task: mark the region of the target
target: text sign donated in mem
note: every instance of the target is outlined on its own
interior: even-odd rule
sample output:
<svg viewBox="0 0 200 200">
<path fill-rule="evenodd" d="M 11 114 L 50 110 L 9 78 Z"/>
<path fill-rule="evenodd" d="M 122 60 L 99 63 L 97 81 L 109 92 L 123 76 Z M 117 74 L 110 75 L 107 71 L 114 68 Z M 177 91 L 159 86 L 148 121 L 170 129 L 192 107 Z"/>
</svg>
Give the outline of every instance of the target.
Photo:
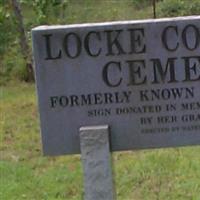
<svg viewBox="0 0 200 200">
<path fill-rule="evenodd" d="M 35 28 L 32 32 L 33 36 L 34 54 L 36 69 L 36 76 L 41 124 L 41 128 L 44 154 L 51 155 L 80 153 L 79 128 L 83 126 L 103 125 L 108 124 L 111 129 L 111 151 L 164 147 L 200 144 L 200 16 L 192 17 L 152 20 L 134 21 L 58 26 L 43 26 Z"/>
</svg>

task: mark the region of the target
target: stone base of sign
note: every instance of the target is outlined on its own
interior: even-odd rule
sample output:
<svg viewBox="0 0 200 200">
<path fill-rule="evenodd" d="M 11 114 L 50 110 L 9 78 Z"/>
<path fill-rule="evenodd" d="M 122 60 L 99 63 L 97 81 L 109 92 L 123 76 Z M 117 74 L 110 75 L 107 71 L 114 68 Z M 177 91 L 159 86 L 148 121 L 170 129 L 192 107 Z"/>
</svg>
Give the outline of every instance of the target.
<svg viewBox="0 0 200 200">
<path fill-rule="evenodd" d="M 85 196 L 85 200 L 114 200 L 114 194 L 112 174 L 111 161 L 111 157 L 109 141 L 109 127 L 106 125 L 102 126 L 98 126 L 80 127 L 80 134 L 81 154 L 84 171 L 84 180 Z"/>
</svg>

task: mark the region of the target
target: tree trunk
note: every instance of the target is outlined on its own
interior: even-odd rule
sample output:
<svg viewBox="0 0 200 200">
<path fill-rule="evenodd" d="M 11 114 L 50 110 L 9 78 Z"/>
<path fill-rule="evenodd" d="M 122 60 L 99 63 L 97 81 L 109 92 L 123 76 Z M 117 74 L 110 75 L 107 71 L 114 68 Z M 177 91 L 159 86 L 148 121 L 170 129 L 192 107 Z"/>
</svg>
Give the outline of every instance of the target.
<svg viewBox="0 0 200 200">
<path fill-rule="evenodd" d="M 153 0 L 153 16 L 155 20 L 156 18 L 156 0 Z"/>
<path fill-rule="evenodd" d="M 29 82 L 34 80 L 34 76 L 32 60 L 30 53 L 30 48 L 28 44 L 28 41 L 26 35 L 23 21 L 23 17 L 21 13 L 20 2 L 19 4 L 18 0 L 11 0 L 13 8 L 15 14 L 18 27 L 19 34 L 19 41 L 22 55 L 24 59 L 26 64 L 27 76 L 25 81 Z"/>
</svg>

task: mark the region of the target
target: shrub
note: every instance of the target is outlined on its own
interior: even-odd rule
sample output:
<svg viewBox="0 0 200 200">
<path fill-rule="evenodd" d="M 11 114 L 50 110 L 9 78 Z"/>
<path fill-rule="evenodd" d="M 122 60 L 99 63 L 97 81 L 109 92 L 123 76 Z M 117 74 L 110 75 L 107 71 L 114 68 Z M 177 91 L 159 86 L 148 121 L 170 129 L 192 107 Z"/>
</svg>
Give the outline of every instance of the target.
<svg viewBox="0 0 200 200">
<path fill-rule="evenodd" d="M 151 0 L 132 0 L 135 7 L 137 8 L 141 8 L 141 9 L 145 6 L 147 6 L 151 4 Z"/>
<path fill-rule="evenodd" d="M 164 0 L 160 5 L 158 8 L 158 10 L 159 16 L 164 17 L 170 17 L 181 16 L 192 15 L 196 15 L 200 14 L 200 1 L 198 0 L 189 1 L 187 0 Z"/>
<path fill-rule="evenodd" d="M 14 48 L 8 48 L 7 52 L 8 53 L 4 54 L 3 58 L 0 63 L 0 85 L 4 85 L 9 80 L 18 80 L 23 81 L 27 79 L 27 74 L 26 65 L 24 60 L 20 53 L 20 49 L 15 46 L 12 47 Z"/>
</svg>

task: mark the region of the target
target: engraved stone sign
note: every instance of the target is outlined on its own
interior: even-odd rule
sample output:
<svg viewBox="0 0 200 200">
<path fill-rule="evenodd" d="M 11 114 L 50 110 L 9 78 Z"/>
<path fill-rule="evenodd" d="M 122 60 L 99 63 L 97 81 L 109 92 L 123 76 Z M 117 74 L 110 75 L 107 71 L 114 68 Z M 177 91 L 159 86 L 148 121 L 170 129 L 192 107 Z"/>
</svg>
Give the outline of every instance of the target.
<svg viewBox="0 0 200 200">
<path fill-rule="evenodd" d="M 32 33 L 37 87 L 44 154 L 49 155 L 71 154 L 80 153 L 79 128 L 83 126 L 91 126 L 107 124 L 111 127 L 111 151 L 191 145 L 200 144 L 200 16 L 191 17 L 136 21 L 130 21 L 60 26 L 41 26 L 33 29 Z"/>
</svg>

